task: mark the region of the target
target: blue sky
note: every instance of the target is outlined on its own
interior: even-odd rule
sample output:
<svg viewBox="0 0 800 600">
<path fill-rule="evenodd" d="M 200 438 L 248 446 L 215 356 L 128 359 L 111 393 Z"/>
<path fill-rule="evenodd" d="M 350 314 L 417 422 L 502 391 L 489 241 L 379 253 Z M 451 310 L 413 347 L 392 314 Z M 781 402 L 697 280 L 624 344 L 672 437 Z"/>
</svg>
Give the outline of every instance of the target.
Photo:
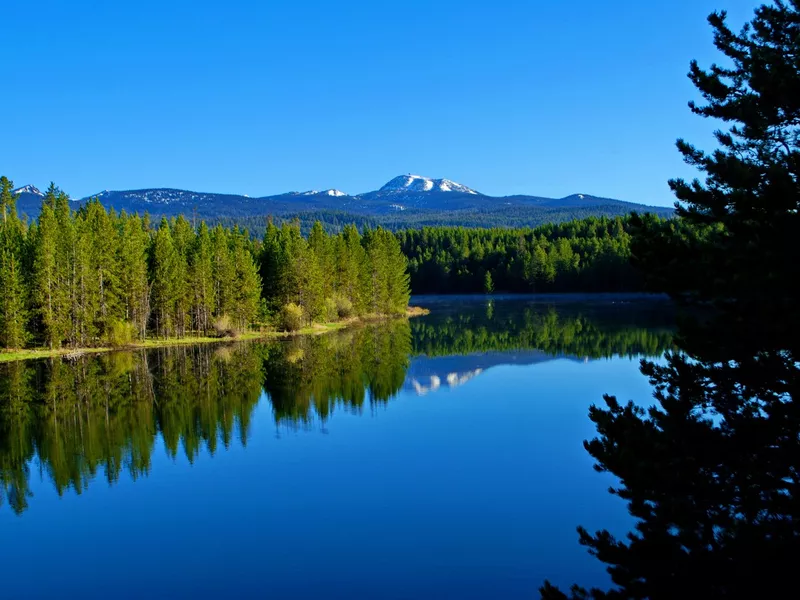
<svg viewBox="0 0 800 600">
<path fill-rule="evenodd" d="M 690 114 L 685 104 L 696 95 L 686 75 L 692 57 L 707 65 L 718 59 L 705 18 L 713 9 L 727 9 L 736 28 L 753 14 L 754 0 L 676 0 L 470 1 L 229 1 L 224 2 L 127 0 L 112 2 L 14 0 L 4 7 L 0 52 L 5 91 L 0 94 L 0 172 L 23 184 L 47 185 L 51 179 L 76 198 L 107 189 L 166 187 L 255 195 L 335 187 L 354 194 L 375 189 L 397 174 L 410 173 L 450 178 L 491 195 L 522 193 L 559 197 L 578 192 L 662 205 L 674 202 L 665 181 L 674 176 L 693 177 L 673 146 L 678 136 L 709 148 L 714 125 Z"/>
</svg>

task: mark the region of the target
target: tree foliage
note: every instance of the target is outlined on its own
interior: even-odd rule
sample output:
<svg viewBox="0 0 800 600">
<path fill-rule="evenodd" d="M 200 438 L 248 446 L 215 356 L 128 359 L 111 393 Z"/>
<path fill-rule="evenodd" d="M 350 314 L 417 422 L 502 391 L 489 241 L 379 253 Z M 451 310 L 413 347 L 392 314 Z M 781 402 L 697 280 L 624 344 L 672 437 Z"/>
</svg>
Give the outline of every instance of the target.
<svg viewBox="0 0 800 600">
<path fill-rule="evenodd" d="M 730 125 L 716 134 L 719 148 L 706 154 L 682 140 L 677 145 L 687 161 L 705 174 L 705 180 L 670 182 L 679 200 L 680 224 L 655 223 L 646 219 L 635 223 L 635 261 L 655 276 L 648 285 L 670 292 L 677 300 L 694 308 L 693 316 L 684 319 L 677 338 L 681 352 L 668 353 L 664 365 L 642 364 L 654 387 L 657 404 L 648 410 L 607 395 L 605 408 L 593 407 L 590 414 L 599 436 L 585 444 L 599 470 L 614 473 L 621 483 L 612 492 L 626 501 L 637 527 L 623 541 L 602 530 L 594 534 L 579 528 L 580 541 L 608 567 L 614 586 L 611 590 L 572 588 L 571 598 L 778 598 L 794 587 L 794 558 L 800 554 L 800 447 L 800 409 L 796 401 L 800 388 L 799 324 L 797 312 L 798 209 L 800 205 L 800 128 L 800 1 L 761 5 L 751 22 L 737 34 L 727 26 L 725 12 L 710 16 L 715 43 L 727 62 L 706 70 L 692 62 L 690 76 L 706 103 L 690 107 L 695 113 Z M 549 583 L 541 589 L 544 599 L 568 597 Z"/>
<path fill-rule="evenodd" d="M 174 337 L 208 333 L 224 320 L 228 332 L 244 331 L 258 320 L 263 325 L 279 325 L 280 308 L 294 301 L 310 321 L 328 321 L 370 312 L 384 314 L 405 313 L 410 293 L 405 258 L 394 235 L 380 228 L 366 232 L 363 238 L 354 226 L 345 227 L 342 233 L 329 236 L 318 223 L 305 238 L 297 224 L 268 225 L 262 244 L 253 241 L 248 231 L 218 225 L 211 230 L 203 221 L 194 227 L 185 217 L 164 218 L 154 227 L 148 217 L 108 211 L 95 199 L 73 209 L 70 198 L 52 183 L 45 195 L 38 220 L 28 225 L 17 216 L 12 182 L 2 177 L 0 184 L 0 347 L 19 348 L 29 343 L 45 344 L 52 348 L 118 344 L 123 338 Z"/>
<path fill-rule="evenodd" d="M 642 276 L 630 265 L 632 216 L 611 219 L 594 217 L 560 224 L 548 224 L 536 228 L 514 229 L 423 228 L 419 230 L 404 230 L 397 233 L 404 254 L 408 257 L 412 291 L 416 293 L 483 293 L 491 291 L 525 293 L 556 292 L 628 292 L 642 290 Z M 653 216 L 653 222 L 660 224 L 666 222 Z"/>
</svg>

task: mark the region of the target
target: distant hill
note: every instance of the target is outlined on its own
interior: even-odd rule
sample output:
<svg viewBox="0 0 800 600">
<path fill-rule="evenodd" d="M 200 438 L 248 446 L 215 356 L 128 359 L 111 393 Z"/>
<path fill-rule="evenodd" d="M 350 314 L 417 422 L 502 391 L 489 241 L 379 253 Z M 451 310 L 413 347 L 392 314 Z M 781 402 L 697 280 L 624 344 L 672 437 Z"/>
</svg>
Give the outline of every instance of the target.
<svg viewBox="0 0 800 600">
<path fill-rule="evenodd" d="M 501 197 L 488 196 L 459 183 L 445 179 L 434 179 L 411 174 L 395 177 L 377 190 L 353 196 L 335 189 L 294 192 L 262 197 L 251 197 L 244 195 L 197 192 L 167 188 L 114 191 L 106 190 L 75 202 L 76 206 L 95 197 L 106 207 L 133 213 L 148 213 L 155 218 L 176 216 L 182 214 L 216 222 L 239 223 L 251 229 L 262 226 L 268 214 L 281 220 L 297 217 L 305 223 L 318 219 L 332 228 L 350 221 L 365 224 L 380 224 L 394 229 L 427 225 L 500 226 L 530 226 L 592 216 L 616 216 L 633 212 L 652 212 L 664 216 L 672 216 L 672 208 L 655 207 L 585 194 L 575 194 L 559 199 L 528 195 L 516 195 Z M 20 192 L 19 213 L 34 217 L 38 215 L 43 195 L 35 186 L 27 185 L 15 191 Z"/>
</svg>

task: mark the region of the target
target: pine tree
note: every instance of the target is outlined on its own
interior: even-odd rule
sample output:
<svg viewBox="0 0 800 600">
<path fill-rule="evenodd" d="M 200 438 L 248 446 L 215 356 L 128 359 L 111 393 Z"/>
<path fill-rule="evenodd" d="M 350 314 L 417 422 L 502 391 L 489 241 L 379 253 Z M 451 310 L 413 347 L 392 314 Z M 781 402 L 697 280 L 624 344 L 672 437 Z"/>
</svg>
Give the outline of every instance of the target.
<svg viewBox="0 0 800 600">
<path fill-rule="evenodd" d="M 323 299 L 332 298 L 334 291 L 335 261 L 333 251 L 333 244 L 319 221 L 315 221 L 308 238 L 309 249 L 313 253 L 318 273 L 320 293 Z"/>
<path fill-rule="evenodd" d="M 216 308 L 216 316 L 229 315 L 233 308 L 234 296 L 233 288 L 234 274 L 234 268 L 231 258 L 227 231 L 219 225 L 214 228 L 212 235 L 212 265 L 214 298 L 213 303 Z"/>
<path fill-rule="evenodd" d="M 270 217 L 268 222 L 262 244 L 260 259 L 260 274 L 263 282 L 262 295 L 270 311 L 274 312 L 280 309 L 280 292 L 281 248 L 279 240 L 280 232 Z"/>
<path fill-rule="evenodd" d="M 166 219 L 162 219 L 161 223 L 154 237 L 152 249 L 151 267 L 152 287 L 152 308 L 155 320 L 155 327 L 158 334 L 164 337 L 176 334 L 178 323 L 178 313 L 180 305 L 180 297 L 183 292 L 183 284 L 181 280 L 183 274 L 180 270 L 181 257 L 175 247 L 169 225 Z"/>
<path fill-rule="evenodd" d="M 699 226 L 723 226 L 704 250 L 704 264 L 694 266 L 718 273 L 737 273 L 736 277 L 698 277 L 696 293 L 717 303 L 736 296 L 739 307 L 765 314 L 790 314 L 794 312 L 796 266 L 800 260 L 800 247 L 796 242 L 796 233 L 800 227 L 800 138 L 796 129 L 800 114 L 800 71 L 796 58 L 800 50 L 800 3 L 781 1 L 759 7 L 752 21 L 737 34 L 728 27 L 724 11 L 709 16 L 716 47 L 724 56 L 729 66 L 714 65 L 706 72 L 693 60 L 689 76 L 706 101 L 704 105 L 690 103 L 691 110 L 698 115 L 732 124 L 730 128 L 715 133 L 719 148 L 712 153 L 703 152 L 682 139 L 678 141 L 678 147 L 686 162 L 706 174 L 705 181 L 688 183 L 681 179 L 671 180 L 670 185 L 681 202 L 676 209 L 684 220 Z M 758 243 L 758 252 L 753 251 L 753 243 Z"/>
<path fill-rule="evenodd" d="M 389 288 L 388 283 L 389 261 L 389 255 L 383 231 L 380 227 L 374 230 L 366 230 L 363 237 L 363 243 L 366 254 L 366 260 L 364 264 L 362 279 L 369 312 L 375 314 L 383 314 L 389 312 Z"/>
<path fill-rule="evenodd" d="M 491 272 L 487 270 L 484 277 L 484 292 L 487 294 L 492 294 L 494 291 L 494 286 L 491 274 Z"/>
<path fill-rule="evenodd" d="M 716 46 L 724 55 L 727 66 L 714 65 L 706 72 L 693 61 L 689 75 L 707 104 L 690 104 L 694 113 L 732 124 L 728 130 L 716 132 L 717 148 L 707 154 L 680 140 L 677 145 L 687 162 L 706 174 L 705 182 L 676 180 L 669 182 L 679 200 L 680 222 L 658 223 L 639 218 L 633 251 L 638 263 L 659 273 L 659 285 L 700 312 L 702 319 L 684 318 L 676 338 L 680 350 L 666 354 L 664 364 L 643 363 L 642 370 L 654 386 L 657 405 L 647 408 L 606 395 L 606 406 L 589 409 L 599 437 L 584 443 L 598 470 L 610 472 L 620 483 L 612 492 L 626 501 L 636 529 L 620 540 L 607 531 L 578 530 L 581 544 L 606 565 L 616 587 L 608 592 L 572 588 L 572 598 L 774 598 L 795 586 L 794 568 L 800 549 L 800 504 L 798 500 L 800 356 L 796 290 L 800 196 L 800 95 L 800 1 L 778 2 L 756 8 L 754 19 L 737 34 L 727 26 L 724 12 L 710 16 Z M 565 594 L 547 583 L 541 590 L 543 598 L 565 600 Z"/>
<path fill-rule="evenodd" d="M 245 247 L 246 238 L 242 233 L 236 232 L 233 237 L 232 261 L 235 275 L 233 288 L 234 292 L 232 317 L 239 331 L 246 330 L 249 325 L 257 316 L 261 291 L 261 282 L 256 263 L 252 255 Z"/>
<path fill-rule="evenodd" d="M 64 298 L 67 291 L 61 286 L 57 254 L 58 250 L 57 242 L 58 230 L 53 204 L 44 201 L 32 242 L 33 262 L 33 303 L 41 322 L 44 339 L 51 348 L 59 348 L 66 336 L 69 324 L 64 313 Z M 50 189 L 46 200 L 50 197 L 54 200 Z"/>
<path fill-rule="evenodd" d="M 89 261 L 97 308 L 93 316 L 98 335 L 106 337 L 111 323 L 125 318 L 119 277 L 121 269 L 119 262 L 120 240 L 116 226 L 116 214 L 108 213 L 96 198 L 81 208 L 81 214 L 85 222 L 85 231 L 89 239 Z"/>
<path fill-rule="evenodd" d="M 203 222 L 201 224 L 190 254 L 189 274 L 190 282 L 190 292 L 192 296 L 192 312 L 194 316 L 195 326 L 198 331 L 206 332 L 210 328 L 211 318 L 215 308 L 214 299 L 214 284 L 212 254 L 212 242 L 208 226 Z"/>
<path fill-rule="evenodd" d="M 124 320 L 133 323 L 140 339 L 144 339 L 147 332 L 147 326 L 150 315 L 150 285 L 148 279 L 147 255 L 149 243 L 149 236 L 141 219 L 137 216 L 128 216 L 123 213 L 120 217 L 118 225 L 119 253 L 119 286 L 123 308 L 122 313 Z"/>
<path fill-rule="evenodd" d="M 86 215 L 83 211 L 73 222 L 73 231 L 72 278 L 73 300 L 72 304 L 73 334 L 73 344 L 85 346 L 95 339 L 98 333 L 95 321 L 100 312 L 100 276 L 93 263 L 93 245 L 95 241 L 86 219 Z"/>
<path fill-rule="evenodd" d="M 190 224 L 181 214 L 171 223 L 170 228 L 176 254 L 175 271 L 173 275 L 176 296 L 174 314 L 176 329 L 179 336 L 185 336 L 190 327 L 191 315 L 191 303 L 192 293 L 190 289 L 189 270 L 189 255 L 194 242 L 195 233 Z"/>
<path fill-rule="evenodd" d="M 363 294 L 362 275 L 366 261 L 366 254 L 361 241 L 361 237 L 355 225 L 347 225 L 337 239 L 337 281 L 335 285 L 338 292 L 343 294 L 352 304 L 359 314 L 366 311 L 366 298 Z"/>
<path fill-rule="evenodd" d="M 408 274 L 408 262 L 403 253 L 397 238 L 388 230 L 379 230 L 384 240 L 384 248 L 387 258 L 387 269 L 386 273 L 387 285 L 387 303 L 384 309 L 384 314 L 405 314 L 410 298 L 410 278 Z"/>
<path fill-rule="evenodd" d="M 2 215 L 0 222 L 0 291 L 0 345 L 10 348 L 20 348 L 24 346 L 27 336 L 26 328 L 27 320 L 26 292 L 22 270 L 22 259 L 25 241 L 25 228 L 17 216 L 16 207 L 17 197 L 12 193 L 13 183 L 5 177 L 0 177 L 0 211 Z"/>
</svg>

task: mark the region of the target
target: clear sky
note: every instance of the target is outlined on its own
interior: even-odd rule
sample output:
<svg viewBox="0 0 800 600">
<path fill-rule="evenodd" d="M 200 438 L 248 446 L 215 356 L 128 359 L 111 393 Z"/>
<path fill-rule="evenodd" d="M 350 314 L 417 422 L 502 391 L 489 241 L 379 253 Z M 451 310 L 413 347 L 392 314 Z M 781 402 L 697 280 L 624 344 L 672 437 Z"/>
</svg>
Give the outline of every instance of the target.
<svg viewBox="0 0 800 600">
<path fill-rule="evenodd" d="M 556 197 L 585 193 L 662 205 L 673 203 L 666 181 L 673 176 L 693 177 L 673 146 L 679 136 L 709 148 L 712 124 L 690 114 L 686 104 L 695 94 L 686 74 L 692 57 L 707 65 L 718 58 L 705 17 L 714 9 L 726 9 L 736 28 L 752 15 L 756 0 L 518 0 L 294 1 L 13 0 L 3 5 L 0 62 L 4 90 L 0 95 L 0 171 L 19 184 L 45 186 L 52 180 L 75 198 L 108 189 L 159 187 L 263 195 L 295 190 L 337 188 L 352 194 L 373 190 L 395 175 L 410 173 L 453 179 L 490 195 L 524 193 Z"/>
</svg>

